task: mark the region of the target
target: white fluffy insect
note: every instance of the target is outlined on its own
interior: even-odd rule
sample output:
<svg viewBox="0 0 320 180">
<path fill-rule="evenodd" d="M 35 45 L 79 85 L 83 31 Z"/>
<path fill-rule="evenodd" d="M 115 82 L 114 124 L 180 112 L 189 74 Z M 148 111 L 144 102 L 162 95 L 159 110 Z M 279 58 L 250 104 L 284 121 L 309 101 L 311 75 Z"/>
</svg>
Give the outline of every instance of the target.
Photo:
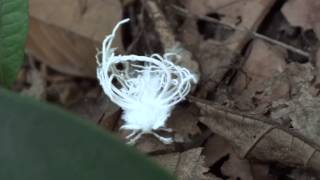
<svg viewBox="0 0 320 180">
<path fill-rule="evenodd" d="M 129 21 L 129 19 L 125 19 L 118 23 L 113 30 L 112 34 L 108 35 L 103 42 L 102 50 L 97 58 L 98 65 L 97 70 L 97 76 L 104 91 L 108 95 L 110 99 L 124 110 L 122 117 L 124 124 L 119 128 L 133 131 L 126 138 L 130 140 L 128 143 L 134 143 L 144 134 L 152 134 L 162 142 L 166 144 L 172 143 L 173 139 L 169 137 L 165 138 L 153 131 L 157 130 L 162 130 L 170 132 L 172 130 L 166 127 L 166 121 L 175 105 L 179 102 L 183 100 L 190 90 L 192 81 L 196 82 L 195 76 L 190 73 L 188 69 L 178 66 L 171 62 L 170 59 L 179 55 L 172 53 L 168 53 L 163 56 L 156 54 L 150 56 L 126 55 L 115 55 L 115 49 L 110 48 L 119 26 Z M 123 68 L 117 68 L 121 64 Z"/>
</svg>

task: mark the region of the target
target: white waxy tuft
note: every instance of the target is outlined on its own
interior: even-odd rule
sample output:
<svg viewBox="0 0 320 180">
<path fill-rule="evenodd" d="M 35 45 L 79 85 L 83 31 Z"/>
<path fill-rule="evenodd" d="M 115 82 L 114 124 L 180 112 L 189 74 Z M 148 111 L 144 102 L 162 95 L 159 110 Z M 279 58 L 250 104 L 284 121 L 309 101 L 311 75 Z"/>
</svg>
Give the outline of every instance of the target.
<svg viewBox="0 0 320 180">
<path fill-rule="evenodd" d="M 149 57 L 145 56 L 131 55 L 114 55 L 115 49 L 111 49 L 111 45 L 117 30 L 122 25 L 130 20 L 126 19 L 119 22 L 115 27 L 112 34 L 108 35 L 103 42 L 102 51 L 98 54 L 102 60 L 98 58 L 97 76 L 104 91 L 112 101 L 121 107 L 124 111 L 122 118 L 125 122 L 121 129 L 133 130 L 131 134 L 126 137 L 130 139 L 129 143 L 134 143 L 144 134 L 152 134 L 165 144 L 172 143 L 172 138 L 164 138 L 153 131 L 157 130 L 172 131 L 166 127 L 166 120 L 169 117 L 174 105 L 183 100 L 190 91 L 191 87 L 191 81 L 196 81 L 195 76 L 187 69 L 176 65 L 169 60 L 174 57 L 179 57 L 174 53 L 166 53 L 163 57 L 155 53 Z M 117 68 L 121 64 L 123 68 Z"/>
</svg>

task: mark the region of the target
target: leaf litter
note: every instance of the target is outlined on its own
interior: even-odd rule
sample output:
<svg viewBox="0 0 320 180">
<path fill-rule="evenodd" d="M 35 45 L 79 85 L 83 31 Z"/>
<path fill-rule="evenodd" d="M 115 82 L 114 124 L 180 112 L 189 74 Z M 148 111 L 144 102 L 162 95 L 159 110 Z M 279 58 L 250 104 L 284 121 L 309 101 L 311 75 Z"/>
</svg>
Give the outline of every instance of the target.
<svg viewBox="0 0 320 180">
<path fill-rule="evenodd" d="M 268 0 L 253 1 L 249 0 L 203 0 L 199 1 L 185 0 L 168 1 L 140 0 L 123 1 L 117 15 L 121 12 L 131 19 L 131 23 L 123 28 L 121 41 L 117 41 L 120 48 L 125 50 L 129 47 L 130 53 L 140 53 L 179 52 L 183 59 L 174 63 L 188 68 L 198 76 L 200 82 L 198 86 L 193 88 L 192 95 L 176 107 L 168 121 L 168 126 L 174 130 L 170 133 L 163 133 L 164 136 L 173 137 L 175 144 L 165 145 L 152 136 L 145 136 L 138 141 L 135 148 L 149 156 L 180 179 L 210 180 L 239 179 L 266 180 L 286 178 L 297 179 L 316 179 L 320 172 L 320 153 L 319 149 L 320 119 L 317 114 L 320 107 L 319 91 L 320 53 L 317 37 L 320 37 L 319 9 L 320 3 L 316 0 L 303 1 L 299 0 L 282 1 Z M 72 112 L 90 120 L 114 134 L 123 141 L 128 132 L 116 130 L 123 124 L 120 117 L 122 112 L 102 92 L 94 78 L 79 78 L 92 76 L 78 68 L 85 66 L 84 60 L 79 61 L 80 65 L 64 67 L 66 63 L 56 60 L 52 65 L 52 58 L 47 59 L 37 55 L 35 60 L 28 60 L 22 69 L 14 89 L 24 94 L 28 94 L 36 98 L 55 103 Z M 102 16 L 92 18 L 98 18 L 109 26 L 114 26 L 114 18 L 109 19 Z M 53 16 L 49 23 L 60 23 Z M 82 54 L 83 48 L 72 53 Z M 91 14 L 97 6 L 90 6 Z M 60 69 L 71 69 L 70 74 Z M 64 25 L 65 30 L 75 30 Z M 92 31 L 88 25 L 86 31 Z M 99 29 L 99 35 L 105 30 Z M 91 34 L 88 38 L 98 36 Z M 305 55 L 300 62 L 301 54 Z M 97 41 L 96 37 L 89 40 Z"/>
</svg>

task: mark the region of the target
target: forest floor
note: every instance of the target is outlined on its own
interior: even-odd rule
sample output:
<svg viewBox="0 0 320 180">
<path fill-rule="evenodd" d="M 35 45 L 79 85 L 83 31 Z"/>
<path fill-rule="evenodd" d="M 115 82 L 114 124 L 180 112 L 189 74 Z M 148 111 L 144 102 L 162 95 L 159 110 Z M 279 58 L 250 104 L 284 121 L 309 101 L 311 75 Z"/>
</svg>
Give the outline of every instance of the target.
<svg viewBox="0 0 320 180">
<path fill-rule="evenodd" d="M 176 63 L 187 68 L 199 77 L 199 82 L 193 88 L 186 100 L 176 106 L 168 120 L 166 125 L 174 131 L 165 135 L 174 139 L 174 143 L 165 145 L 152 135 L 144 135 L 134 146 L 183 180 L 273 180 L 280 179 L 305 180 L 318 179 L 320 172 L 320 52 L 319 44 L 320 34 L 320 1 L 314 0 L 166 0 L 159 1 L 149 0 L 105 0 L 105 10 L 98 9 L 103 5 L 93 4 L 97 1 L 79 1 L 80 5 L 65 4 L 69 11 L 57 10 L 56 14 L 70 13 L 68 15 L 77 18 L 72 26 L 67 19 L 62 20 L 51 14 L 50 18 L 38 13 L 32 2 L 38 0 L 30 0 L 31 15 L 30 38 L 28 44 L 26 62 L 15 85 L 15 90 L 38 99 L 56 104 L 71 112 L 93 121 L 125 142 L 125 136 L 129 133 L 118 129 L 122 124 L 121 115 L 122 111 L 117 105 L 113 104 L 103 92 L 95 76 L 96 67 L 95 48 L 99 48 L 104 36 L 110 33 L 115 23 L 125 18 L 131 18 L 130 23 L 124 25 L 116 43 L 121 53 L 147 55 L 154 53 L 164 54 L 178 49 L 182 59 Z M 41 51 L 41 46 L 51 49 L 48 51 Z M 100 20 L 109 27 L 101 26 Z M 93 24 L 81 23 L 90 20 Z M 81 16 L 74 15 L 78 10 Z M 72 46 L 67 46 L 70 41 Z"/>
</svg>

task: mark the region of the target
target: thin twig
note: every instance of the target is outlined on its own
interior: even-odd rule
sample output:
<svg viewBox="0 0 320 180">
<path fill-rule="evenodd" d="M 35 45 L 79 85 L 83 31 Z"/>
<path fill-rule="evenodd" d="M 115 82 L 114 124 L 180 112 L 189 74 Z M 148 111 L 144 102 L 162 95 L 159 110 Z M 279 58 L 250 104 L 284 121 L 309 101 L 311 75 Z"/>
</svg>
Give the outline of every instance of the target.
<svg viewBox="0 0 320 180">
<path fill-rule="evenodd" d="M 188 10 L 175 5 L 172 5 L 172 9 L 173 8 L 182 14 L 186 16 L 199 18 L 199 19 L 214 23 L 217 23 L 235 30 L 247 33 L 251 35 L 251 37 L 261 39 L 268 42 L 272 43 L 291 51 L 296 53 L 309 59 L 310 58 L 310 54 L 309 53 L 295 47 L 287 44 L 268 37 L 263 35 L 256 32 L 251 31 L 245 27 L 236 26 L 225 22 L 220 21 L 216 19 L 212 18 L 208 16 L 203 16 L 194 14 L 188 11 Z"/>
</svg>

